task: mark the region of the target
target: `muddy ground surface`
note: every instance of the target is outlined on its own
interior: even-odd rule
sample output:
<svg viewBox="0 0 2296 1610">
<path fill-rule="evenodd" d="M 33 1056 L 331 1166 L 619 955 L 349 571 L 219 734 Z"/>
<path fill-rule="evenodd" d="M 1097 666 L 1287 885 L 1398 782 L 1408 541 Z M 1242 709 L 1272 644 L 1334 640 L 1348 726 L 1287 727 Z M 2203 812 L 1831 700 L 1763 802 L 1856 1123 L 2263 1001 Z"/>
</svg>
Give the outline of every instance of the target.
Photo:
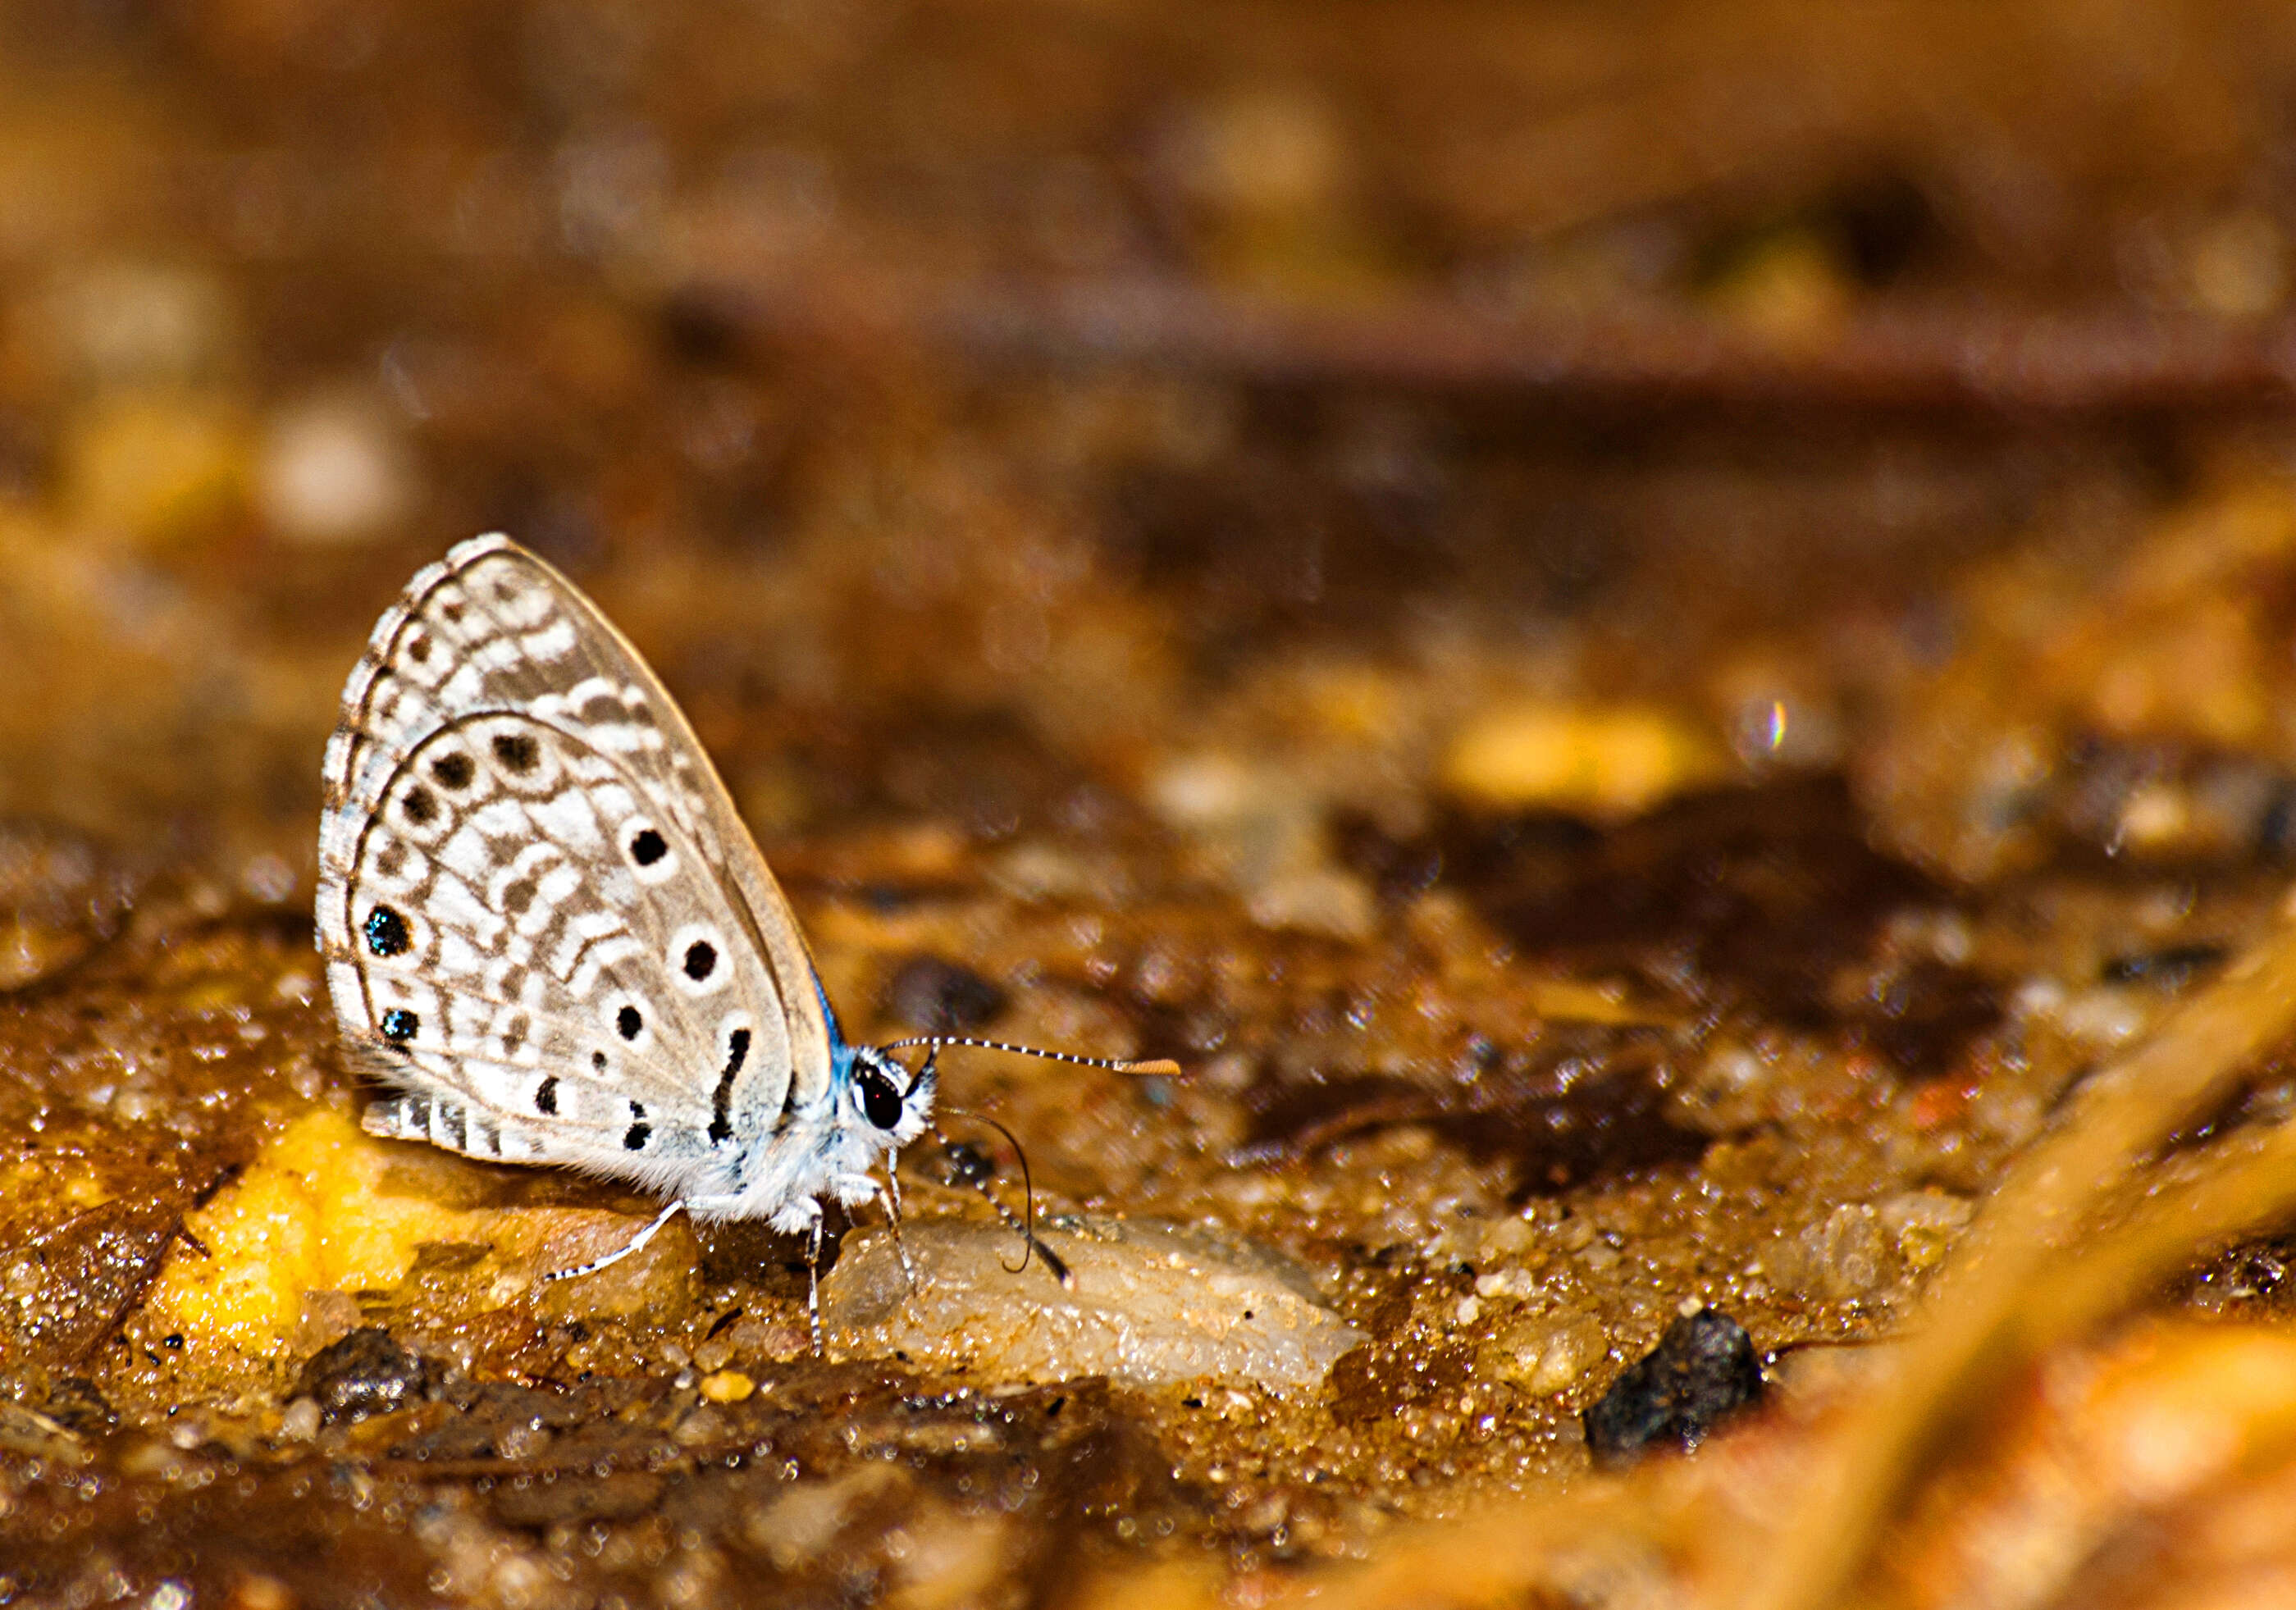
<svg viewBox="0 0 2296 1610">
<path fill-rule="evenodd" d="M 1611 1448 L 1629 1369 L 1702 1310 L 1759 1364 L 1775 1492 L 1791 1494 L 1799 1417 L 1859 1389 L 2003 1177 L 2080 1088 L 2277 926 L 2296 850 L 2296 508 L 2283 306 L 2296 281 L 2287 105 L 2296 34 L 2276 7 L 1866 7 L 1852 21 L 1769 4 L 1514 8 L 267 4 L 220 2 L 0 15 L 0 1603 L 1034 1605 L 1287 1591 L 1357 1562 L 1443 1560 L 1420 1526 L 1604 1491 L 1671 1516 L 1661 1468 L 1753 1413 Z M 480 529 L 505 529 L 567 572 L 644 650 L 689 715 L 795 905 L 849 1035 L 965 1033 L 1107 1057 L 1174 1058 L 1177 1079 L 948 1053 L 946 1097 L 1009 1127 L 1077 1293 L 1028 1266 L 966 1181 L 1021 1199 L 1013 1148 L 980 1124 L 904 1156 L 905 1190 L 942 1284 L 904 1321 L 874 1208 L 833 1222 L 827 1357 L 808 1343 L 802 1242 L 750 1226 L 668 1230 L 644 1256 L 586 1281 L 539 1282 L 644 1223 L 643 1193 L 367 1138 L 311 942 L 320 754 L 366 631 L 414 568 Z M 2079 1377 L 2103 1426 L 2276 1369 L 2289 1246 L 2267 1226 L 2193 1255 L 2156 1305 L 2212 1324 Z M 2046 1516 L 1969 1484 L 2060 1542 L 2027 1602 L 2151 1602 L 2218 1569 L 2155 1490 Z M 1909 1601 L 1978 1590 L 2012 1547 L 1956 1538 L 1950 1493 L 1890 1558 Z M 2281 1120 L 2296 1077 L 2274 1056 L 2161 1149 L 2169 1168 Z M 1649 1562 L 1562 1586 L 1580 1602 L 1697 1602 Z M 2241 1503 L 2277 1493 L 2272 1459 L 2222 1477 Z M 2055 1377 L 2018 1385 L 2006 1415 L 2079 1396 Z"/>
</svg>

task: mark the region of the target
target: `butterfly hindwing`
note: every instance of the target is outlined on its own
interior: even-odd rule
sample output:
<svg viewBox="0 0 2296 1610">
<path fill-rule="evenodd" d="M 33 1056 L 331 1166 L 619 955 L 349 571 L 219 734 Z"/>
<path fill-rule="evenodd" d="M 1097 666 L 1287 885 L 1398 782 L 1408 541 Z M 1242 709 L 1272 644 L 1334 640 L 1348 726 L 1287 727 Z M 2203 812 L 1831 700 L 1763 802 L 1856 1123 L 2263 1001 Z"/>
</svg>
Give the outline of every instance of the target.
<svg viewBox="0 0 2296 1610">
<path fill-rule="evenodd" d="M 318 914 L 332 992 L 347 1031 L 408 1094 L 375 1114 L 374 1124 L 494 1157 L 545 1156 L 654 1182 L 705 1185 L 791 1102 L 812 1099 L 828 1081 L 828 1029 L 808 954 L 779 891 L 677 709 L 621 637 L 556 573 L 498 536 L 463 543 L 421 574 L 381 621 L 345 691 L 343 720 L 328 749 Z"/>
</svg>

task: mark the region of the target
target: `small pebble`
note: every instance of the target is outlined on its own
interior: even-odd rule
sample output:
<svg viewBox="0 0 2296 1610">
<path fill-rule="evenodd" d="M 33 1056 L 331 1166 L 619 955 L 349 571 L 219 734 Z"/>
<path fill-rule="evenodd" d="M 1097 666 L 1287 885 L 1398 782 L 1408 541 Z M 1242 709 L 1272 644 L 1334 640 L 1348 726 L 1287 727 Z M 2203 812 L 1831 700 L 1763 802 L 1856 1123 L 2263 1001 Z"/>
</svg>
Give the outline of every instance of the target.
<svg viewBox="0 0 2296 1610">
<path fill-rule="evenodd" d="M 1247 910 L 1253 921 L 1264 928 L 1323 934 L 1343 939 L 1368 938 L 1376 925 L 1377 903 L 1374 893 L 1363 880 L 1341 869 L 1319 864 L 1292 868 L 1266 879 L 1250 892 Z"/>
<path fill-rule="evenodd" d="M 1643 707 L 1584 707 L 1561 703 L 1534 702 L 1495 708 L 1469 723 L 1455 738 L 1442 761 L 1443 785 L 1455 796 L 1483 808 L 1508 810 L 1541 806 L 1610 821 L 1638 814 L 1672 796 L 1719 780 L 1729 769 L 1725 756 L 1703 733 L 1669 712 Z"/>
<path fill-rule="evenodd" d="M 257 503 L 274 533 L 289 541 L 313 545 L 357 543 L 382 534 L 405 517 L 415 499 L 415 476 L 407 453 L 380 407 L 356 396 L 328 396 L 291 406 L 268 422 L 256 467 Z"/>
<path fill-rule="evenodd" d="M 1716 1311 L 1706 1309 L 1674 1320 L 1654 1351 L 1623 1372 L 1609 1391 L 1582 1417 L 1587 1443 L 1598 1467 L 1615 1467 L 1630 1462 L 1652 1443 L 1668 1442 L 1693 1451 L 1719 1422 L 1761 1399 L 1765 1384 L 1749 1335 L 1736 1321 Z"/>
<path fill-rule="evenodd" d="M 209 274 L 155 264 L 125 261 L 87 267 L 58 282 L 45 298 L 33 326 L 44 331 L 73 382 L 85 386 L 203 379 L 225 364 L 236 344 L 240 324 L 221 282 Z"/>
<path fill-rule="evenodd" d="M 283 1440 L 293 1442 L 308 1442 L 316 1436 L 322 1424 L 322 1412 L 318 1402 L 310 1395 L 298 1396 L 287 1407 L 283 1414 L 280 1434 Z"/>
<path fill-rule="evenodd" d="M 0 992 L 21 988 L 58 977 L 118 932 L 132 894 L 127 879 L 93 843 L 56 828 L 20 819 L 0 821 Z"/>
<path fill-rule="evenodd" d="M 723 1369 L 701 1378 L 699 1388 L 701 1396 L 711 1403 L 727 1403 L 745 1401 L 756 1392 L 756 1384 L 752 1377 L 739 1370 Z"/>
<path fill-rule="evenodd" d="M 406 1408 L 422 1398 L 431 1380 L 431 1370 L 423 1361 L 404 1349 L 381 1328 L 369 1327 L 357 1329 L 310 1359 L 295 1385 L 298 1393 L 314 1401 L 326 1421 L 352 1421 Z"/>
<path fill-rule="evenodd" d="M 1609 1351 L 1608 1336 L 1600 1322 L 1592 1316 L 1565 1309 L 1550 1313 L 1523 1315 L 1507 1326 L 1495 1340 L 1494 1369 L 1502 1376 L 1519 1382 L 1532 1393 L 1544 1395 L 1564 1392 Z"/>
</svg>

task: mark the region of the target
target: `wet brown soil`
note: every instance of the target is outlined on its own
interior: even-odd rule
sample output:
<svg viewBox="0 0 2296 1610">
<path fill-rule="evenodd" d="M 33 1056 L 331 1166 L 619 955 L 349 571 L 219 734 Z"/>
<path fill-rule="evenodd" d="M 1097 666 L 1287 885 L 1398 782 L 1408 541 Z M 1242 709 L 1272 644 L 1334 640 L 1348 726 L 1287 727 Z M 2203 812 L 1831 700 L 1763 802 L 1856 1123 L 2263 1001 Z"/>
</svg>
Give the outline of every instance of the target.
<svg viewBox="0 0 2296 1610">
<path fill-rule="evenodd" d="M 1785 1392 L 1737 1422 L 1791 1440 L 1797 1363 L 1897 1337 L 1990 1192 L 2098 1074 L 2274 928 L 2296 838 L 2296 486 L 2287 475 L 2287 19 L 2228 1 L 2099 20 L 2078 5 L 1874 10 L 1854 29 L 1761 3 L 1587 12 L 1340 6 L 280 6 L 237 1 L 0 15 L 0 1603 L 1023 1606 L 1291 1590 L 1343 1562 L 1410 1560 L 1414 1524 L 1604 1494 L 1582 1418 L 1694 1312 L 1726 1314 Z M 633 636 L 689 713 L 806 926 L 849 1034 L 967 1034 L 1183 1066 L 1177 1079 L 947 1054 L 944 1090 L 1019 1140 L 1041 1213 L 1175 1222 L 1255 1245 L 1365 1338 L 1316 1385 L 1021 1377 L 996 1356 L 814 1355 L 801 1243 L 750 1225 L 676 1231 L 619 1286 L 542 1287 L 521 1256 L 642 1224 L 644 1194 L 357 1137 L 372 1084 L 342 1056 L 310 936 L 320 751 L 364 633 L 410 573 L 464 535 L 499 527 L 558 565 Z M 2285 1321 L 2287 1238 L 2268 1232 L 2210 1249 L 2159 1301 L 2230 1327 Z M 1018 1201 L 1017 1160 L 993 1130 L 955 1125 L 965 1149 L 904 1158 L 913 1212 L 962 1217 L 980 1174 Z M 2201 1167 L 2290 1110 L 2284 1054 L 2171 1139 L 2163 1167 Z M 1669 1515 L 1657 1475 L 1615 1489 Z"/>
</svg>

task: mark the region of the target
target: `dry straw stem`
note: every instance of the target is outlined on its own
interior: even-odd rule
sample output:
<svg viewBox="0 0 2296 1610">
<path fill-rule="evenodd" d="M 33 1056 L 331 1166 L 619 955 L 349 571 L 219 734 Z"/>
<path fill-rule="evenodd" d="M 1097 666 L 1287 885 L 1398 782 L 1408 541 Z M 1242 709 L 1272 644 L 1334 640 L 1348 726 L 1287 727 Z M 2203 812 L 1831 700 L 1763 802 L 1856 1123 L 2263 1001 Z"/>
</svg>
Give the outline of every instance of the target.
<svg viewBox="0 0 2296 1610">
<path fill-rule="evenodd" d="M 2178 1011 L 2143 1046 L 2082 1086 L 2065 1121 L 2018 1165 L 1936 1285 L 1896 1387 L 1847 1420 L 1808 1475 L 1812 1501 L 1799 1513 L 1746 1602 L 1753 1610 L 1814 1610 L 1856 1598 L 1881 1532 L 1950 1440 L 2001 1385 L 2049 1344 L 2076 1336 L 2201 1248 L 2269 1218 L 2296 1199 L 2296 1135 L 2284 1127 L 2205 1179 L 2153 1199 L 2114 1232 L 2084 1246 L 2074 1241 L 2090 1214 L 2175 1129 L 2230 1091 L 2253 1059 L 2296 1027 L 2296 928 L 2284 921 L 2272 937 Z"/>
<path fill-rule="evenodd" d="M 2112 1230 L 2095 1231 L 2093 1219 L 2182 1124 L 2222 1099 L 2259 1055 L 2296 1028 L 2296 927 L 2284 922 L 2270 939 L 2179 1010 L 2146 1043 L 2080 1087 L 2060 1125 L 2017 1166 L 1936 1287 L 1890 1390 L 1837 1422 L 1833 1437 L 1791 1475 L 1784 1466 L 1800 1438 L 1766 1450 L 1739 1446 L 1754 1462 L 1736 1475 L 1794 1514 L 1772 1549 L 1748 1525 L 1735 1549 L 1681 1550 L 1685 1537 L 1711 1527 L 1718 1516 L 1687 1467 L 1669 1460 L 1623 1481 L 1596 1480 L 1569 1497 L 1512 1503 L 1478 1519 L 1398 1537 L 1366 1566 L 1301 1579 L 1262 1578 L 1241 1597 L 1250 1602 L 1378 1609 L 1397 1605 L 1470 1606 L 1520 1603 L 1525 1592 L 1566 1589 L 1591 1600 L 1685 1602 L 1688 1598 L 1786 1610 L 1866 1602 L 1879 1573 L 1870 1569 L 1885 1529 L 1963 1431 L 1998 1401 L 1998 1390 L 2050 1347 L 2087 1333 L 2210 1246 L 2273 1221 L 2296 1205 L 2296 1123 L 2233 1139 L 2217 1148 L 2199 1177 L 2146 1196 Z M 1162 1606 L 1226 1603 L 1217 1581 L 1185 1574 L 1109 1584 Z M 1749 1583 L 1734 1566 L 1751 1558 L 1756 1575 Z M 1752 1518 L 1734 1503 L 1735 1526 Z"/>
<path fill-rule="evenodd" d="M 2205 1174 L 2150 1197 L 2120 1225 L 2086 1242 L 2079 1256 L 2031 1290 L 2014 1343 L 2025 1358 L 2038 1356 L 2045 1348 L 2111 1318 L 2211 1246 L 2272 1226 L 2296 1207 L 2296 1122 L 2286 1122 L 2259 1132 L 2237 1135 L 2210 1156 Z"/>
</svg>

